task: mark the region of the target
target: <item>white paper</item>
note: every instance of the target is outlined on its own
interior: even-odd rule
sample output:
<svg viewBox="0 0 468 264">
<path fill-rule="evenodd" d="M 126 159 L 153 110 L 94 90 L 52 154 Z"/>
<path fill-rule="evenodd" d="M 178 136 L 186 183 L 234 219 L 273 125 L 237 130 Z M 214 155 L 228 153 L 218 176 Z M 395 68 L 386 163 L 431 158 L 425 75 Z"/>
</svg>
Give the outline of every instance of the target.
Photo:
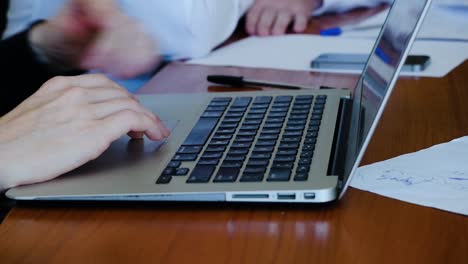
<svg viewBox="0 0 468 264">
<path fill-rule="evenodd" d="M 431 207 L 451 212 L 468 215 L 468 137 L 464 137 L 459 139 L 423 150 L 359 168 L 351 182 L 351 186 L 356 188 L 403 201 L 424 206 Z"/>
<path fill-rule="evenodd" d="M 205 58 L 195 59 L 187 63 L 193 64 L 263 68 L 305 71 L 330 72 L 361 74 L 360 70 L 333 70 L 313 69 L 309 66 L 313 59 L 324 53 L 332 53 L 369 54 L 376 41 L 372 39 L 350 38 L 332 38 L 313 35 L 283 35 L 285 36 L 261 37 L 250 37 L 234 43 L 213 52 Z M 462 42 L 417 41 L 413 47 L 411 54 L 420 55 L 430 55 L 432 62 L 426 70 L 421 72 L 402 72 L 402 76 L 412 76 L 443 77 L 468 58 L 468 43 Z"/>
<path fill-rule="evenodd" d="M 463 4 L 446 4 L 446 3 L 434 5 L 432 7 L 424 21 L 421 29 L 417 37 L 418 39 L 445 40 L 461 40 L 468 41 L 468 1 Z M 361 30 L 350 30 L 346 31 L 341 35 L 344 37 L 355 37 L 376 38 L 380 32 L 380 28 L 373 28 L 375 29 Z M 362 27 L 372 25 L 383 25 L 384 22 L 388 14 L 388 10 L 367 19 L 360 23 L 356 24 L 351 27 Z"/>
</svg>

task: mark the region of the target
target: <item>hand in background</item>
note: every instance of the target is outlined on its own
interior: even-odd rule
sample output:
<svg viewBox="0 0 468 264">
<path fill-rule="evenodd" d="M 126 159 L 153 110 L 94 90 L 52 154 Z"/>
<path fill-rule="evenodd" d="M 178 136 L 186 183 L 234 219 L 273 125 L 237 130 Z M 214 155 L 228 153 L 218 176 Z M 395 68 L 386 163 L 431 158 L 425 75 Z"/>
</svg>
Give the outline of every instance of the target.
<svg viewBox="0 0 468 264">
<path fill-rule="evenodd" d="M 141 137 L 144 133 L 150 140 L 161 140 L 169 135 L 168 129 L 164 126 L 159 118 L 139 104 L 135 97 L 113 82 L 100 75 L 84 75 L 75 77 L 56 77 L 47 82 L 34 94 L 12 111 L 0 119 L 0 190 L 22 185 L 49 180 L 78 167 L 91 160 L 95 159 L 107 149 L 111 143 L 126 133 L 134 137 Z"/>
<path fill-rule="evenodd" d="M 30 32 L 30 41 L 34 47 L 38 48 L 52 64 L 75 69 L 91 70 L 96 69 L 121 78 L 130 78 L 149 71 L 153 69 L 159 61 L 159 56 L 157 46 L 153 39 L 144 33 L 139 24 L 131 18 L 127 16 L 119 9 L 115 0 L 70 0 L 57 16 L 46 22 L 35 26 Z"/>
<path fill-rule="evenodd" d="M 303 32 L 306 29 L 308 20 L 312 13 L 312 11 L 318 8 L 322 5 L 323 0 L 255 0 L 252 6 L 247 12 L 246 29 L 249 34 L 254 35 L 266 36 L 271 35 L 278 35 L 285 34 L 288 27 L 293 22 L 293 31 L 297 33 Z"/>
</svg>

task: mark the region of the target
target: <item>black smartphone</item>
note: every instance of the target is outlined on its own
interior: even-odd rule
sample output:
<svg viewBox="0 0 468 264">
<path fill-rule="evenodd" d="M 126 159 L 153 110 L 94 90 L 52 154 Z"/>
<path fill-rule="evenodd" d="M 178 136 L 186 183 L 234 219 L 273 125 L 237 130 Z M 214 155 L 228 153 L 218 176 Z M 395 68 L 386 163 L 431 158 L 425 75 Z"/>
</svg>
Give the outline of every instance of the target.
<svg viewBox="0 0 468 264">
<path fill-rule="evenodd" d="M 321 55 L 315 59 L 311 63 L 311 67 L 317 69 L 354 70 L 361 70 L 364 68 L 369 56 L 365 54 L 356 54 L 334 53 L 327 53 Z M 402 69 L 402 71 L 409 72 L 420 72 L 425 70 L 429 65 L 431 60 L 429 56 L 425 55 L 412 55 L 408 56 Z"/>
</svg>

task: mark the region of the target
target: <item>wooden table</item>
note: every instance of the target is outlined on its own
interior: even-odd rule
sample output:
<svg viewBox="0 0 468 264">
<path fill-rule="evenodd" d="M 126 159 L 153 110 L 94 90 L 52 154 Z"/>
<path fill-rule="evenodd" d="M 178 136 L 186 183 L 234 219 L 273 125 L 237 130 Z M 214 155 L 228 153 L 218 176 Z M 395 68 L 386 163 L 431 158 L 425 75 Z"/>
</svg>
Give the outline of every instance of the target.
<svg viewBox="0 0 468 264">
<path fill-rule="evenodd" d="M 439 210 L 413 205 L 351 188 L 341 202 L 322 206 L 299 205 L 243 204 L 164 204 L 158 203 L 136 204 L 90 204 L 71 206 L 67 204 L 48 206 L 23 206 L 14 208 L 0 226 L 0 263 L 236 263 L 468 263 L 468 218 Z M 468 61 L 444 78 L 404 78 L 399 81 L 362 164 L 367 164 L 418 150 L 468 134 Z M 226 88 L 210 86 L 204 79 L 208 73 L 228 73 L 302 84 L 352 88 L 357 80 L 355 76 L 251 69 L 193 66 L 174 63 L 163 69 L 141 92 L 145 93 L 226 91 Z"/>
</svg>

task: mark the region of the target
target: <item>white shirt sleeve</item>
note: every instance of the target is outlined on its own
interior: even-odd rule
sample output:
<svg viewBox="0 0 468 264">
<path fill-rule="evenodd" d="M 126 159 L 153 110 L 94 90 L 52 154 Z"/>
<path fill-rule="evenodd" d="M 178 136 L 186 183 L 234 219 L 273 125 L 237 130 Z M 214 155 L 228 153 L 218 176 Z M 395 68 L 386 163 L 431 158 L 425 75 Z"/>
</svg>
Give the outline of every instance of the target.
<svg viewBox="0 0 468 264">
<path fill-rule="evenodd" d="M 160 0 L 156 1 L 138 0 L 120 0 L 122 8 L 126 13 L 134 17 L 144 25 L 147 31 L 151 33 L 158 41 L 161 53 L 172 59 L 194 58 L 204 56 L 217 46 L 227 39 L 235 29 L 239 20 L 243 15 L 254 0 L 188 0 L 166 1 Z"/>
<path fill-rule="evenodd" d="M 321 15 L 325 13 L 335 12 L 339 13 L 348 11 L 355 8 L 362 7 L 373 7 L 383 3 L 392 3 L 394 0 L 323 0 L 323 5 L 318 9 L 313 12 L 313 15 L 316 16 Z"/>
</svg>

